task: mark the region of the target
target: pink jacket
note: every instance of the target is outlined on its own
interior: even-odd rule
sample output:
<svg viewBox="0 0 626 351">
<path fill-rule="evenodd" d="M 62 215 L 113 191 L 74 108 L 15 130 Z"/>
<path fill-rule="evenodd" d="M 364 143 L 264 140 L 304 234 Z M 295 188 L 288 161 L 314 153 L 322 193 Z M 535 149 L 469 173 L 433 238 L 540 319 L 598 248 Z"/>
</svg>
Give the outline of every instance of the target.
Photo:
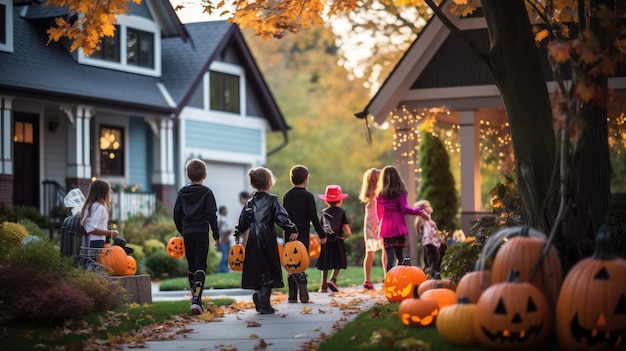
<svg viewBox="0 0 626 351">
<path fill-rule="evenodd" d="M 425 212 L 422 209 L 410 207 L 407 202 L 407 195 L 406 193 L 391 199 L 376 196 L 376 210 L 380 220 L 379 227 L 379 237 L 384 238 L 389 238 L 397 236 L 408 236 L 405 215 L 420 215 Z"/>
</svg>

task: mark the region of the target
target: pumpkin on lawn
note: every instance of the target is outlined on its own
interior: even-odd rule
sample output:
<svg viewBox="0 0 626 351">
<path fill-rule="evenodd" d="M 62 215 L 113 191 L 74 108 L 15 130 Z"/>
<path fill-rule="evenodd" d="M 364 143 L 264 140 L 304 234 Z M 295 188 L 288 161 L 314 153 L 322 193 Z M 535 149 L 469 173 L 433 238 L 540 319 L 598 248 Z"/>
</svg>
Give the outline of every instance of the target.
<svg viewBox="0 0 626 351">
<path fill-rule="evenodd" d="M 126 275 L 135 275 L 137 271 L 137 267 L 136 260 L 131 256 L 127 255 L 126 260 L 127 258 L 127 268 L 125 274 Z"/>
<path fill-rule="evenodd" d="M 509 272 L 514 270 L 519 272 L 521 281 L 529 282 L 540 289 L 552 307 L 556 306 L 558 295 L 562 282 L 562 274 L 560 260 L 554 247 L 551 246 L 546 257 L 543 260 L 531 279 L 530 274 L 537 260 L 547 241 L 546 235 L 540 232 L 527 227 L 514 227 L 505 229 L 510 229 L 515 236 L 509 238 L 498 251 L 494 260 L 491 272 L 491 282 L 493 284 L 505 281 Z"/>
<path fill-rule="evenodd" d="M 626 276 L 626 260 L 619 257 L 613 252 L 609 229 L 603 226 L 596 237 L 596 248 L 594 254 L 590 257 L 579 261 L 569 272 L 565 278 L 558 300 L 556 312 L 556 327 L 559 345 L 564 350 L 626 350 L 626 284 L 624 280 Z"/>
<path fill-rule="evenodd" d="M 437 317 L 436 324 L 437 330 L 443 339 L 454 345 L 463 347 L 474 346 L 479 344 L 474 332 L 474 317 L 476 309 L 476 305 L 470 302 L 466 296 L 459 296 L 457 303 L 440 309 Z"/>
<path fill-rule="evenodd" d="M 493 285 L 483 292 L 477 303 L 474 318 L 474 329 L 475 335 L 480 344 L 488 349 L 516 349 L 527 350 L 545 344 L 552 330 L 551 315 L 547 300 L 538 288 L 527 282 L 519 282 L 519 272 L 511 271 L 506 281 Z"/>
<path fill-rule="evenodd" d="M 410 258 L 405 258 L 402 264 L 395 266 L 387 272 L 383 284 L 383 291 L 389 302 L 399 302 L 412 296 L 413 288 L 419 285 L 427 279 L 427 276 L 421 268 L 410 265 Z"/>
<path fill-rule="evenodd" d="M 293 240 L 285 243 L 283 247 L 283 253 L 281 257 L 281 262 L 285 270 L 289 273 L 299 273 L 304 271 L 308 268 L 309 264 L 309 253 L 304 244 L 297 240 Z"/>
<path fill-rule="evenodd" d="M 413 291 L 413 297 L 402 300 L 399 305 L 398 314 L 403 325 L 418 327 L 423 327 L 431 325 L 435 320 L 438 314 L 439 308 L 436 302 L 432 300 L 420 298 L 418 292 L 418 286 L 414 286 Z"/>
<path fill-rule="evenodd" d="M 458 299 L 457 294 L 452 289 L 444 288 L 442 283 L 438 283 L 436 288 L 427 290 L 420 296 L 424 299 L 430 299 L 436 301 L 438 304 L 440 310 L 445 307 L 456 303 Z"/>
<path fill-rule="evenodd" d="M 481 295 L 491 284 L 491 275 L 490 271 L 481 269 L 479 263 L 477 263 L 475 271 L 467 273 L 460 279 L 457 285 L 456 292 L 458 296 L 466 296 L 470 303 L 476 303 Z"/>
<path fill-rule="evenodd" d="M 185 252 L 184 241 L 182 237 L 175 236 L 177 237 L 172 237 L 168 242 L 166 246 L 166 251 L 168 255 L 169 256 L 173 258 L 182 258 L 185 254 Z"/>
<path fill-rule="evenodd" d="M 233 244 L 229 251 L 228 258 L 228 262 L 229 268 L 233 271 L 241 272 L 243 269 L 244 260 L 245 256 L 245 247 L 241 244 Z"/>
<path fill-rule="evenodd" d="M 314 258 L 314 259 L 319 257 L 321 253 L 321 239 L 316 235 L 312 235 L 310 236 L 309 247 L 309 254 L 310 258 Z"/>
<path fill-rule="evenodd" d="M 127 255 L 123 248 L 114 244 L 110 249 L 102 250 L 98 258 L 98 262 L 103 265 L 109 268 L 112 275 L 118 276 L 125 275 L 127 271 L 128 267 Z"/>
<path fill-rule="evenodd" d="M 418 292 L 420 296 L 425 292 L 428 290 L 433 289 L 438 287 L 438 283 L 442 285 L 440 286 L 451 290 L 454 291 L 456 290 L 457 284 L 453 281 L 449 279 L 428 279 L 420 284 L 419 286 L 419 290 Z"/>
</svg>

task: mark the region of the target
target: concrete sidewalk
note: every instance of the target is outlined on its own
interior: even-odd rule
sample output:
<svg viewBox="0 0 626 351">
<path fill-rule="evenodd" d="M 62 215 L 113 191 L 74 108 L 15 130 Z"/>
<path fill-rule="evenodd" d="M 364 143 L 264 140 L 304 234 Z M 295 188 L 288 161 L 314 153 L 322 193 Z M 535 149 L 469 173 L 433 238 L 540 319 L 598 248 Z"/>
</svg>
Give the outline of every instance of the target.
<svg viewBox="0 0 626 351">
<path fill-rule="evenodd" d="M 183 350 L 221 350 L 236 351 L 263 349 L 260 345 L 264 342 L 269 350 L 294 350 L 311 349 L 307 346 L 324 335 L 331 334 L 362 312 L 378 304 L 386 304 L 387 300 L 382 292 L 382 284 L 375 284 L 375 290 L 367 290 L 361 287 L 340 288 L 339 292 L 320 293 L 311 291 L 309 303 L 287 303 L 285 294 L 280 293 L 272 295 L 272 305 L 276 312 L 272 315 L 262 315 L 256 312 L 251 301 L 251 291 L 238 289 L 218 290 L 206 290 L 204 294 L 205 300 L 221 296 L 228 296 L 245 303 L 239 304 L 250 308 L 237 311 L 229 311 L 222 317 L 206 323 L 199 317 L 185 326 L 191 332 L 176 336 L 174 340 L 146 342 L 150 349 L 160 351 Z M 181 299 L 189 299 L 189 292 L 158 292 L 152 295 L 154 301 Z"/>
</svg>

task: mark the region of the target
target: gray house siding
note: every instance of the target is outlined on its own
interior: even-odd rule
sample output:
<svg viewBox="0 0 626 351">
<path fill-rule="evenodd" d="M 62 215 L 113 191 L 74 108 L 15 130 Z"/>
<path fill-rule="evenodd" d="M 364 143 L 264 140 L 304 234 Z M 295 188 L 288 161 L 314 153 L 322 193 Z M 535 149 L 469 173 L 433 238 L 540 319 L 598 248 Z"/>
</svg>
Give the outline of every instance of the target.
<svg viewBox="0 0 626 351">
<path fill-rule="evenodd" d="M 185 142 L 187 147 L 191 148 L 206 149 L 255 155 L 261 155 L 261 150 L 259 147 L 263 141 L 262 135 L 260 130 L 221 125 L 190 120 L 186 122 L 186 128 L 185 132 L 186 138 Z"/>
<path fill-rule="evenodd" d="M 151 175 L 148 170 L 152 169 L 152 163 L 151 150 L 146 147 L 152 144 L 151 132 L 146 124 L 143 120 L 143 118 L 131 117 L 129 121 L 129 148 L 128 152 L 129 162 L 129 176 L 130 186 L 141 184 L 140 191 L 148 191 L 152 188 Z"/>
</svg>

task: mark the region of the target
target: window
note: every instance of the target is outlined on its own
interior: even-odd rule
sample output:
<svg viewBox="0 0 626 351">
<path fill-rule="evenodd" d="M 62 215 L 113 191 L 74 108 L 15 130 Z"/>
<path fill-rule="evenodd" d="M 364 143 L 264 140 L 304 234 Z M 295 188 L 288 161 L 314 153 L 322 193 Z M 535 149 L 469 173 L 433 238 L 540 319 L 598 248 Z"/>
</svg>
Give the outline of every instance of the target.
<svg viewBox="0 0 626 351">
<path fill-rule="evenodd" d="M 161 72 L 161 57 L 160 30 L 157 24 L 148 17 L 132 16 L 118 16 L 118 23 L 115 27 L 115 32 L 113 37 L 104 37 L 102 42 L 98 51 L 89 56 L 85 56 L 80 50 L 78 58 L 79 63 L 140 74 L 155 76 L 160 76 Z"/>
<path fill-rule="evenodd" d="M 115 175 L 124 176 L 124 158 L 125 150 L 123 141 L 124 137 L 122 128 L 107 126 L 101 126 L 100 131 L 100 137 L 99 141 L 100 147 L 100 171 L 102 175 Z"/>
<path fill-rule="evenodd" d="M 16 120 L 15 125 L 14 138 L 14 142 L 19 143 L 32 144 L 34 139 L 33 123 L 25 122 L 17 122 Z"/>
<path fill-rule="evenodd" d="M 115 34 L 113 37 L 107 36 L 103 37 L 100 50 L 93 53 L 91 57 L 108 61 L 116 62 L 120 62 L 120 48 L 119 37 L 120 27 L 116 25 L 115 28 Z"/>
<path fill-rule="evenodd" d="M 13 52 L 13 0 L 0 0 L 0 51 Z"/>
<path fill-rule="evenodd" d="M 137 65 L 143 67 L 154 68 L 154 35 L 151 33 L 129 28 L 127 30 L 127 64 Z"/>
<path fill-rule="evenodd" d="M 214 71 L 210 71 L 210 109 L 215 110 L 236 113 L 240 113 L 240 103 L 239 76 Z"/>
</svg>

